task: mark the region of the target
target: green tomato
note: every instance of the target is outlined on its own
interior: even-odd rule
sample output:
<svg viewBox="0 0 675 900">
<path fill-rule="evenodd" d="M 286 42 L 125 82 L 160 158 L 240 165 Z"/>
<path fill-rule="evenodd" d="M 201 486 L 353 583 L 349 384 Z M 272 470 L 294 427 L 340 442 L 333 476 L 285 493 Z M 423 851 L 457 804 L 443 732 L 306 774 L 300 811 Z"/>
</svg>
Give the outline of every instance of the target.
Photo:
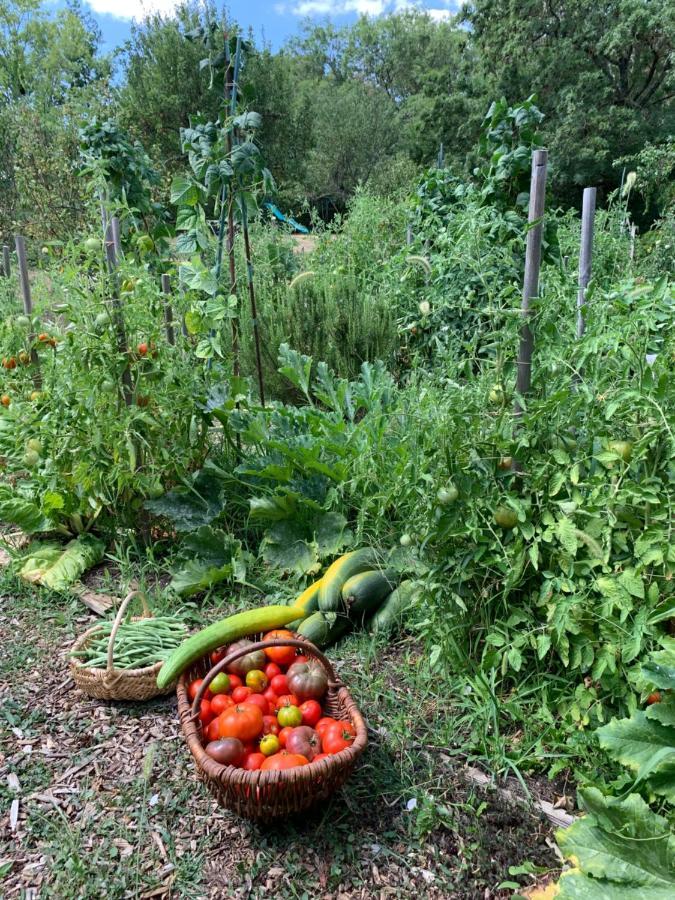
<svg viewBox="0 0 675 900">
<path fill-rule="evenodd" d="M 518 517 L 515 511 L 505 506 L 498 506 L 494 513 L 495 522 L 501 527 L 509 530 L 514 528 L 518 522 Z"/>
<path fill-rule="evenodd" d="M 35 438 L 27 440 L 26 446 L 27 450 L 33 451 L 39 454 L 43 453 L 42 452 L 42 446 L 39 440 Z"/>
<path fill-rule="evenodd" d="M 399 542 L 402 547 L 409 547 L 412 543 L 412 537 L 407 532 L 400 536 Z"/>
<path fill-rule="evenodd" d="M 27 316 L 23 315 L 17 317 L 15 321 L 16 327 L 24 329 L 28 329 L 32 326 L 30 320 Z"/>
<path fill-rule="evenodd" d="M 489 400 L 492 405 L 503 405 L 505 397 L 503 389 L 501 385 L 495 383 L 492 387 L 489 393 Z"/>
<path fill-rule="evenodd" d="M 90 253 L 97 253 L 101 251 L 102 247 L 102 243 L 99 239 L 92 237 L 85 239 L 84 244 L 85 250 Z"/>
<path fill-rule="evenodd" d="M 27 450 L 23 457 L 23 463 L 26 468 L 34 468 L 39 464 L 40 460 L 40 454 L 33 450 Z"/>
<path fill-rule="evenodd" d="M 210 691 L 214 694 L 226 694 L 230 687 L 230 680 L 228 675 L 223 672 L 219 672 L 209 685 Z"/>
<path fill-rule="evenodd" d="M 302 714 L 300 710 L 297 706 L 288 706 L 279 708 L 277 715 L 278 722 L 281 727 L 296 727 L 300 725 L 302 721 Z"/>
<path fill-rule="evenodd" d="M 450 483 L 445 487 L 440 488 L 437 492 L 437 500 L 440 505 L 445 506 L 452 504 L 459 498 L 459 492 L 457 488 L 454 484 Z"/>
<path fill-rule="evenodd" d="M 114 382 L 106 378 L 101 384 L 101 390 L 107 393 L 114 391 L 116 386 Z"/>
<path fill-rule="evenodd" d="M 620 456 L 624 463 L 629 463 L 632 457 L 633 444 L 629 441 L 618 440 L 620 441 L 613 441 L 608 444 L 608 449 Z"/>
</svg>

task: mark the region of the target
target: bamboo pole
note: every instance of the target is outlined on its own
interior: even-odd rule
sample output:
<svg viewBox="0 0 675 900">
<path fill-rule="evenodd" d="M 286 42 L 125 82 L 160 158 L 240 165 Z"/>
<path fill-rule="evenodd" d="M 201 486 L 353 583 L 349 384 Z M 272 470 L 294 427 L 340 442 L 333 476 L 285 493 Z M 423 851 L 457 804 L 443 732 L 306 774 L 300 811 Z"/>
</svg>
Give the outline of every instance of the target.
<svg viewBox="0 0 675 900">
<path fill-rule="evenodd" d="M 28 338 L 30 345 L 30 351 L 31 363 L 34 368 L 34 375 L 33 380 L 37 390 L 41 388 L 42 381 L 39 358 L 35 345 L 36 335 L 32 325 L 33 315 L 33 307 L 25 244 L 23 236 L 16 234 L 15 243 L 19 272 L 19 279 L 23 302 L 24 313 L 31 321 Z"/>
<path fill-rule="evenodd" d="M 530 301 L 538 295 L 544 208 L 547 168 L 547 149 L 533 151 L 529 205 L 525 268 L 521 307 L 522 325 L 520 335 L 520 344 L 517 365 L 516 394 L 523 397 L 529 393 L 531 382 L 531 373 L 534 344 L 534 337 L 529 323 L 531 314 Z M 514 414 L 518 419 L 522 414 L 522 409 L 517 398 L 514 404 Z"/>
<path fill-rule="evenodd" d="M 113 318 L 117 339 L 118 352 L 125 357 L 125 364 L 122 374 L 123 395 L 126 406 L 131 406 L 133 392 L 129 362 L 128 349 L 122 301 L 119 295 L 118 279 L 116 274 L 117 262 L 114 237 L 115 228 L 119 228 L 119 224 L 115 226 L 116 216 L 109 221 L 105 215 L 102 220 L 106 224 L 105 233 L 105 251 L 111 289 L 111 301 L 113 313 Z"/>
<path fill-rule="evenodd" d="M 256 301 L 254 283 L 254 274 L 248 225 L 248 217 L 245 197 L 240 200 L 242 219 L 242 227 L 244 239 L 248 286 L 251 311 L 259 388 L 261 406 L 265 406 L 264 379 L 261 354 L 259 322 L 257 316 Z"/>
<path fill-rule="evenodd" d="M 119 219 L 117 217 L 113 217 L 111 221 L 113 242 L 116 256 L 118 260 L 123 256 L 121 244 L 120 227 Z"/>
<path fill-rule="evenodd" d="M 171 303 L 168 298 L 171 294 L 171 289 L 170 278 L 168 274 L 162 274 L 161 280 L 162 291 L 166 298 L 164 304 L 164 314 L 167 340 L 170 345 L 175 345 L 175 335 L 173 321 L 173 313 Z"/>
<path fill-rule="evenodd" d="M 232 183 L 230 183 L 227 199 L 227 227 L 228 233 L 227 246 L 230 288 L 230 295 L 237 298 L 237 285 L 235 253 L 234 194 Z M 232 71 L 228 36 L 226 32 L 225 37 L 225 49 L 227 65 L 224 88 L 225 101 L 229 104 L 231 118 L 236 112 L 236 100 L 237 96 L 236 83 L 238 76 L 238 69 L 237 58 L 235 58 L 235 69 L 232 82 L 229 81 Z M 233 367 L 233 374 L 238 377 L 240 372 L 239 325 L 238 317 L 239 309 L 237 300 L 237 315 L 231 320 Z M 228 157 L 232 155 L 233 144 L 232 130 L 228 129 L 227 136 L 227 147 Z M 239 57 L 241 53 L 241 43 L 238 39 L 236 53 Z"/>
<path fill-rule="evenodd" d="M 9 246 L 5 244 L 2 249 L 3 257 L 3 273 L 5 277 L 9 278 L 11 274 L 11 265 L 10 250 Z"/>
<path fill-rule="evenodd" d="M 595 187 L 587 187 L 583 192 L 581 230 L 581 238 L 579 262 L 577 306 L 577 338 L 581 338 L 584 333 L 585 325 L 583 311 L 586 301 L 586 290 L 591 277 L 594 224 L 597 191 Z"/>
</svg>

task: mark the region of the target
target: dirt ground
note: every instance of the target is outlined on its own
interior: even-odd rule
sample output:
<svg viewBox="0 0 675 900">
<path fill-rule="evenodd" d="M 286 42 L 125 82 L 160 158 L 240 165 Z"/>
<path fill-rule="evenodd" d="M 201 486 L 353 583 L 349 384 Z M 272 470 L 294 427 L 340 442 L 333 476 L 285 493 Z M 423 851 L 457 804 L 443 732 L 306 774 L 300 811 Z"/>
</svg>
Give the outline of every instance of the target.
<svg viewBox="0 0 675 900">
<path fill-rule="evenodd" d="M 332 802 L 296 820 L 260 828 L 218 807 L 197 778 L 180 732 L 174 697 L 139 705 L 98 702 L 85 697 L 74 685 L 67 671 L 67 647 L 94 620 L 76 600 L 57 606 L 26 592 L 17 596 L 5 583 L 0 600 L 0 859 L 0 896 L 4 898 L 232 898 L 445 898 L 510 898 L 508 867 L 526 861 L 533 869 L 557 867 L 548 824 L 522 806 L 505 806 L 496 793 L 485 793 L 466 783 L 461 770 L 442 763 L 419 795 L 440 798 L 430 805 L 412 798 L 402 774 L 405 766 L 415 765 L 389 749 L 376 716 L 369 721 L 374 737 L 356 774 Z M 348 662 L 342 668 L 342 678 L 349 679 Z M 367 711 L 368 696 L 357 697 Z"/>
</svg>

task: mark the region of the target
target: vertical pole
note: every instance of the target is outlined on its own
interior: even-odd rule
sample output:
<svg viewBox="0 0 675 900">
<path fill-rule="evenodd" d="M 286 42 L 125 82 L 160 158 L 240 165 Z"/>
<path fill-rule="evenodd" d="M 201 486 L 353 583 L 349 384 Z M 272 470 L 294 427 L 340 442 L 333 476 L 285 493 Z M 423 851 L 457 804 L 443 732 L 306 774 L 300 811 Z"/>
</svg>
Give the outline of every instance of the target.
<svg viewBox="0 0 675 900">
<path fill-rule="evenodd" d="M 629 258 L 632 264 L 634 260 L 637 227 L 635 224 L 631 224 L 630 229 L 630 237 Z"/>
<path fill-rule="evenodd" d="M 115 228 L 119 229 L 119 223 L 114 216 L 108 223 L 106 215 L 102 220 L 106 223 L 105 236 L 105 250 L 111 288 L 111 301 L 113 312 L 113 319 L 116 331 L 118 352 L 125 357 L 125 363 L 122 375 L 122 380 L 124 401 L 127 406 L 131 406 L 133 390 L 129 367 L 128 350 L 122 303 L 119 294 L 118 280 L 116 274 L 117 261 L 114 238 Z"/>
<path fill-rule="evenodd" d="M 533 151 L 529 205 L 525 268 L 521 307 L 522 322 L 517 367 L 516 393 L 523 397 L 530 391 L 532 359 L 534 344 L 534 338 L 529 324 L 531 299 L 538 295 L 544 208 L 547 168 L 547 149 Z M 514 405 L 514 414 L 518 419 L 522 414 L 522 409 L 517 399 Z"/>
<path fill-rule="evenodd" d="M 411 246 L 413 242 L 413 233 L 412 226 L 409 222 L 406 227 L 406 242 L 407 246 Z"/>
<path fill-rule="evenodd" d="M 592 257 L 594 226 L 594 220 L 596 204 L 596 187 L 584 188 L 582 206 L 581 235 L 578 280 L 577 311 L 577 338 L 582 338 L 585 327 L 583 312 L 586 300 L 586 290 L 592 273 Z"/>
<path fill-rule="evenodd" d="M 254 275 L 250 243 L 246 202 L 245 198 L 241 198 L 240 203 L 246 260 L 247 274 L 251 312 L 259 387 L 261 406 L 265 406 L 264 380 L 260 344 L 260 335 L 259 322 L 257 316 L 256 302 L 254 284 Z"/>
<path fill-rule="evenodd" d="M 166 297 L 164 305 L 164 312 L 167 340 L 170 345 L 175 345 L 175 336 L 173 322 L 173 314 L 171 304 L 168 298 L 171 292 L 170 278 L 168 274 L 162 274 L 161 281 L 162 291 Z"/>
<path fill-rule="evenodd" d="M 122 251 L 120 233 L 120 225 L 118 217 L 113 217 L 111 221 L 113 242 L 116 256 L 119 260 L 122 256 Z"/>
<path fill-rule="evenodd" d="M 5 277 L 9 278 L 11 274 L 11 269 L 10 250 L 9 246 L 5 244 L 2 249 L 3 255 L 3 272 Z"/>
<path fill-rule="evenodd" d="M 41 387 L 41 376 L 39 370 L 39 358 L 35 346 L 36 336 L 32 326 L 33 308 L 24 237 L 20 235 L 15 235 L 15 243 L 19 272 L 19 277 L 23 303 L 24 313 L 31 321 L 28 339 L 30 343 L 30 351 L 31 363 L 34 367 L 34 382 L 38 391 Z"/>
</svg>

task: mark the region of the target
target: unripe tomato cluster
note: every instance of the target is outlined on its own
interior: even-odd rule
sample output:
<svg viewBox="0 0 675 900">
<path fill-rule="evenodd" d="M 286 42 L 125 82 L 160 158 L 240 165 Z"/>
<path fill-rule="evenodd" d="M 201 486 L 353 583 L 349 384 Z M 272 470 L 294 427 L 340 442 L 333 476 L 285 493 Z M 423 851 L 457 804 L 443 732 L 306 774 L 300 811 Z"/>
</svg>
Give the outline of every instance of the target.
<svg viewBox="0 0 675 900">
<path fill-rule="evenodd" d="M 325 715 L 322 703 L 328 688 L 327 675 L 320 663 L 301 654 L 293 647 L 273 647 L 244 654 L 212 680 L 200 703 L 199 717 L 206 753 L 219 763 L 251 770 L 281 770 L 312 763 L 344 750 L 354 742 L 356 732 L 352 723 Z M 253 644 L 245 640 L 211 653 L 211 662 L 214 666 L 232 652 Z M 278 630 L 265 635 L 264 641 L 296 638 L 292 631 Z M 196 679 L 188 685 L 187 695 L 193 701 L 204 679 Z"/>
</svg>

